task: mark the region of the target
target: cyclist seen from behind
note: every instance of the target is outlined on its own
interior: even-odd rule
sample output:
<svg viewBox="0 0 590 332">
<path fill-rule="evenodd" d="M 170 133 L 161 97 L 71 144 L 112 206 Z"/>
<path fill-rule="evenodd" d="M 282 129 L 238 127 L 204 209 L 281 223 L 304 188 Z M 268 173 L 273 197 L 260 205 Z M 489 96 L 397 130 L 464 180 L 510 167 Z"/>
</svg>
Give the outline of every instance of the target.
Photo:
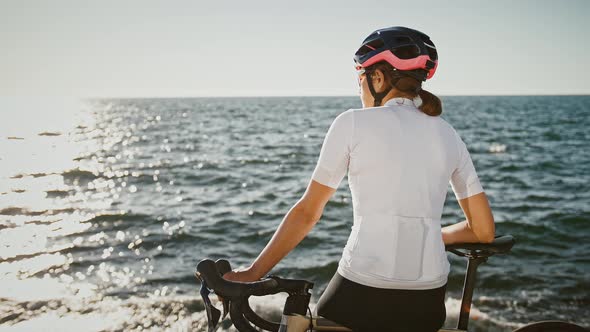
<svg viewBox="0 0 590 332">
<path fill-rule="evenodd" d="M 445 292 L 450 265 L 445 252 L 445 244 L 464 242 L 492 242 L 495 230 L 493 216 L 465 144 L 453 127 L 440 117 L 442 107 L 440 99 L 422 88 L 422 83 L 434 75 L 439 62 L 435 46 L 428 36 L 416 30 L 403 27 L 392 27 L 375 31 L 366 38 L 354 56 L 357 69 L 363 108 L 345 111 L 335 118 L 325 137 L 318 161 L 308 186 L 302 197 L 288 212 L 270 241 L 249 267 L 224 274 L 224 278 L 235 281 L 255 281 L 264 276 L 303 239 L 319 220 L 327 203 L 347 172 L 353 204 L 353 225 L 336 272 L 317 303 L 316 314 L 357 331 L 437 331 L 445 321 Z M 449 181 L 467 220 L 441 228 L 441 217 Z"/>
</svg>

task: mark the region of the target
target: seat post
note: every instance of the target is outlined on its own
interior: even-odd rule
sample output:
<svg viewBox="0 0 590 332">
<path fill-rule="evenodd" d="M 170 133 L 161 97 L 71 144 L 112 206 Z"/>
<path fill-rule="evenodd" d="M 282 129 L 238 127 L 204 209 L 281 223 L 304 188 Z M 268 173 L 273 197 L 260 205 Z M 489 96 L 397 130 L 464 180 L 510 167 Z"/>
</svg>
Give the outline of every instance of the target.
<svg viewBox="0 0 590 332">
<path fill-rule="evenodd" d="M 487 261 L 487 257 L 478 256 L 473 250 L 470 255 L 467 255 L 468 259 L 467 268 L 464 281 L 462 298 L 458 324 L 457 328 L 465 331 L 467 330 L 471 306 L 472 302 L 472 298 L 476 280 L 476 276 L 477 268 L 480 264 Z"/>
</svg>

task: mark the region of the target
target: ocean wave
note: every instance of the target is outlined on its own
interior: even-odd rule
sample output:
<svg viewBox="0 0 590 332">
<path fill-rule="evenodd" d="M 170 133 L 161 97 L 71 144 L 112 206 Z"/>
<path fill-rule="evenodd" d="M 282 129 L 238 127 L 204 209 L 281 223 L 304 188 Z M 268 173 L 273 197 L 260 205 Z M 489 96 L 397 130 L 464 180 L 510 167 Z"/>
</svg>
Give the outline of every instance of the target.
<svg viewBox="0 0 590 332">
<path fill-rule="evenodd" d="M 83 218 L 79 222 L 91 224 L 93 226 L 87 229 L 68 236 L 69 237 L 75 237 L 91 235 L 101 232 L 107 234 L 111 234 L 115 238 L 115 232 L 135 229 L 138 233 L 142 230 L 150 229 L 162 222 L 159 217 L 155 217 L 143 214 L 127 213 L 105 213 Z"/>
<path fill-rule="evenodd" d="M 39 135 L 37 136 L 60 136 L 63 134 L 60 132 L 42 132 L 37 134 Z"/>
<path fill-rule="evenodd" d="M 61 175 L 65 178 L 63 179 L 69 182 L 70 181 L 76 181 L 74 180 L 83 181 L 91 181 L 97 178 L 98 177 L 98 173 L 92 171 L 80 169 L 81 168 L 75 168 L 77 169 L 72 169 L 62 172 Z"/>
<path fill-rule="evenodd" d="M 87 222 L 95 223 L 108 222 L 120 221 L 139 222 L 146 222 L 144 224 L 148 224 L 155 219 L 152 216 L 139 213 L 140 214 L 134 213 L 106 213 L 104 214 L 98 214 L 87 220 Z"/>
<path fill-rule="evenodd" d="M 28 173 L 30 174 L 21 173 L 14 175 L 13 175 L 9 178 L 14 179 L 18 179 L 29 176 L 36 178 L 47 176 L 55 174 L 56 173 L 46 173 L 40 172 L 42 173 Z"/>
<path fill-rule="evenodd" d="M 70 249 L 74 247 L 72 244 L 62 244 L 60 245 L 54 245 L 53 247 L 44 249 L 39 251 L 31 252 L 24 254 L 14 254 L 14 252 L 7 254 L 0 254 L 0 262 L 10 263 L 16 261 L 37 257 L 46 254 L 52 254 L 65 252 Z"/>
<path fill-rule="evenodd" d="M 496 153 L 494 154 L 502 153 L 506 152 L 507 146 L 504 144 L 503 144 L 494 143 L 489 146 L 488 151 L 490 153 Z"/>
<path fill-rule="evenodd" d="M 70 195 L 70 191 L 66 190 L 47 190 L 46 193 L 48 198 L 62 198 L 66 197 Z"/>
<path fill-rule="evenodd" d="M 540 243 L 548 248 L 551 248 L 550 244 L 557 244 L 562 243 L 567 245 L 572 243 L 571 241 L 576 239 L 576 234 L 567 229 L 564 229 L 563 224 L 557 223 L 551 220 L 546 220 L 548 221 L 535 223 L 527 222 L 521 222 L 505 221 L 497 224 L 498 234 L 513 234 L 517 240 L 517 245 L 514 249 L 518 249 L 521 247 L 528 248 L 536 243 Z"/>
<path fill-rule="evenodd" d="M 203 174 L 188 174 L 183 176 L 183 180 L 184 180 L 193 185 L 208 186 L 213 186 L 223 184 L 229 182 L 230 176 L 223 175 Z"/>
<path fill-rule="evenodd" d="M 51 209 L 45 210 L 32 210 L 28 208 L 10 206 L 12 207 L 5 207 L 7 208 L 0 209 L 0 215 L 19 216 L 17 215 L 34 216 L 49 215 L 66 214 L 70 214 L 78 210 L 74 208 Z"/>
<path fill-rule="evenodd" d="M 146 297 L 133 296 L 124 300 L 114 297 L 93 297 L 78 300 L 71 298 L 21 302 L 3 300 L 0 306 L 0 315 L 5 331 L 45 331 L 48 326 L 59 326 L 59 330 L 68 331 L 86 330 L 88 329 L 104 331 L 140 330 L 144 331 L 181 330 L 206 331 L 206 316 L 202 302 L 197 296 L 172 295 L 172 296 L 152 294 Z M 173 290 L 164 287 L 158 290 L 158 294 L 171 292 Z"/>
<path fill-rule="evenodd" d="M 200 287 L 200 283 L 198 279 L 194 276 L 194 271 L 196 271 L 196 262 L 194 267 L 187 267 L 187 271 L 192 271 L 189 273 L 179 273 L 172 275 L 157 277 L 158 276 L 148 278 L 144 284 L 147 285 L 153 286 L 157 285 L 176 284 L 194 285 L 194 289 L 196 290 Z"/>
</svg>

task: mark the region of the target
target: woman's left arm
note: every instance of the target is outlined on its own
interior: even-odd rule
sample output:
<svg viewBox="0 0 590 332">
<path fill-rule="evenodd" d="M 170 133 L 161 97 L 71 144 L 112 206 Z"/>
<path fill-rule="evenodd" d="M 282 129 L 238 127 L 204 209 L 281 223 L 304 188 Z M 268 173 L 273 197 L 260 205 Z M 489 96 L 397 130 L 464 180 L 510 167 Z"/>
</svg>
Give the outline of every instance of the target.
<svg viewBox="0 0 590 332">
<path fill-rule="evenodd" d="M 241 270 L 228 272 L 223 276 L 226 280 L 247 282 L 257 280 L 265 275 L 281 260 L 292 250 L 297 246 L 315 225 L 319 220 L 323 212 L 324 207 L 336 190 L 330 187 L 311 180 L 305 192 L 302 197 L 288 212 L 271 239 L 253 263 L 248 267 Z"/>
</svg>

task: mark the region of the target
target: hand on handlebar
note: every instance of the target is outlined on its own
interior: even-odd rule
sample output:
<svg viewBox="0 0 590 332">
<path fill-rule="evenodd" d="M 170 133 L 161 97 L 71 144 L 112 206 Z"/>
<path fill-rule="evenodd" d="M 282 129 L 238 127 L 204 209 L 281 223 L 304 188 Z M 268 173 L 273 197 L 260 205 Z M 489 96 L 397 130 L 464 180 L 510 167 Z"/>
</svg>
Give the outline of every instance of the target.
<svg viewBox="0 0 590 332">
<path fill-rule="evenodd" d="M 246 267 L 248 268 L 243 268 L 234 270 L 226 273 L 223 276 L 223 278 L 230 281 L 241 282 L 251 282 L 260 280 L 260 279 L 256 277 L 250 267 Z"/>
<path fill-rule="evenodd" d="M 240 282 L 249 282 L 261 280 L 258 278 L 256 278 L 253 274 L 252 270 L 248 267 L 249 268 L 241 268 L 230 271 L 226 273 L 221 277 L 229 281 Z M 222 297 L 218 295 L 218 300 L 223 301 Z"/>
</svg>

